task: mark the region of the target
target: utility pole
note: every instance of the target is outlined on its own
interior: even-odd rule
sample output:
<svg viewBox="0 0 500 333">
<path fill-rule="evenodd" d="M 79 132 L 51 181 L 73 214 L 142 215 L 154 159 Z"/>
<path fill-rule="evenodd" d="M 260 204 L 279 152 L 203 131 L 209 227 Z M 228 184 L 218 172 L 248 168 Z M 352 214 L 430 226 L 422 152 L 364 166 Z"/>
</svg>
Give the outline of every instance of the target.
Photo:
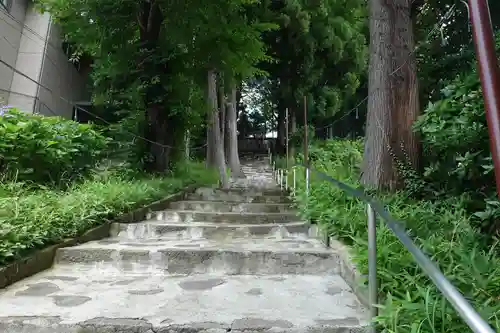
<svg viewBox="0 0 500 333">
<path fill-rule="evenodd" d="M 490 146 L 494 167 L 497 192 L 498 197 L 500 198 L 500 90 L 499 71 L 495 48 L 494 36 L 492 26 L 490 13 L 487 0 L 468 0 L 471 23 L 482 89 L 490 140 Z"/>
</svg>

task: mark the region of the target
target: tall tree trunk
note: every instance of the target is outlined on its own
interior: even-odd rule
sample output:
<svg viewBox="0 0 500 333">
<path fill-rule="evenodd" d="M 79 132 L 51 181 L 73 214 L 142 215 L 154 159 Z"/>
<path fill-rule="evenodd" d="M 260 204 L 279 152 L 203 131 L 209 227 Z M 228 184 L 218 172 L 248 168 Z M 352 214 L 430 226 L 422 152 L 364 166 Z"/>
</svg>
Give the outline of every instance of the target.
<svg viewBox="0 0 500 333">
<path fill-rule="evenodd" d="M 212 119 L 213 118 L 212 111 L 212 104 L 210 93 L 210 84 L 207 84 L 206 88 L 207 104 L 209 105 L 207 113 L 206 124 L 206 164 L 208 168 L 215 168 L 217 167 L 215 155 L 216 151 L 216 146 L 215 146 L 213 130 Z M 206 82 L 209 83 L 210 79 L 210 72 L 209 75 L 209 80 Z"/>
<path fill-rule="evenodd" d="M 294 161 L 294 157 L 296 153 L 296 142 L 290 140 L 291 137 L 293 137 L 297 130 L 297 116 L 295 112 L 296 108 L 289 110 L 289 131 L 288 136 L 289 136 L 288 140 L 289 152 L 289 156 L 292 161 Z"/>
<path fill-rule="evenodd" d="M 214 137 L 213 133 L 213 126 L 209 125 L 212 120 L 212 116 L 210 111 L 207 116 L 207 120 L 206 139 L 207 143 L 206 148 L 206 164 L 208 168 L 216 167 L 215 154 L 216 149 L 215 146 L 215 142 L 213 141 Z"/>
<path fill-rule="evenodd" d="M 280 99 L 278 103 L 278 107 L 277 128 L 276 153 L 278 155 L 279 155 L 283 156 L 285 152 L 285 143 L 285 110 L 286 106 L 285 105 L 284 100 Z"/>
<path fill-rule="evenodd" d="M 230 149 L 231 149 L 230 144 L 230 133 L 229 124 L 230 120 L 229 118 L 229 114 L 231 111 L 231 106 L 229 102 L 226 106 L 225 128 L 224 143 L 224 148 L 225 156 L 227 160 L 228 164 L 231 164 L 229 163 Z M 237 132 L 236 130 L 236 134 L 237 136 Z"/>
<path fill-rule="evenodd" d="M 226 101 L 225 88 L 224 77 L 222 73 L 220 73 L 218 77 L 219 77 L 218 85 L 218 104 L 220 112 L 219 114 L 220 122 L 220 126 L 221 138 L 224 148 L 225 144 L 226 121 Z M 227 156 L 224 157 L 227 158 Z"/>
<path fill-rule="evenodd" d="M 236 86 L 233 86 L 231 90 L 231 101 L 228 108 L 226 113 L 227 125 L 227 139 L 229 150 L 227 154 L 228 163 L 230 167 L 232 176 L 234 178 L 244 178 L 245 176 L 242 170 L 239 158 L 238 150 L 237 129 L 237 109 Z"/>
<path fill-rule="evenodd" d="M 163 73 L 168 70 L 164 65 L 153 60 L 156 56 L 161 55 L 161 51 L 158 45 L 159 36 L 163 20 L 161 9 L 157 1 L 141 1 L 137 17 L 139 30 L 141 56 L 138 60 L 138 66 L 141 70 L 141 79 L 145 87 L 144 97 L 145 113 L 145 123 L 144 134 L 148 141 L 146 145 L 146 150 L 149 156 L 144 159 L 144 169 L 150 172 L 164 172 L 169 168 L 171 148 L 174 143 L 176 135 L 173 131 L 173 126 L 177 120 L 175 115 L 169 116 L 165 107 L 164 101 L 166 93 L 162 82 L 151 83 L 151 77 L 155 76 L 159 72 Z"/>
<path fill-rule="evenodd" d="M 220 113 L 217 100 L 217 76 L 215 70 L 210 70 L 208 73 L 208 99 L 211 109 L 211 120 L 208 126 L 212 128 L 211 132 L 212 136 L 211 142 L 213 143 L 213 149 L 216 165 L 219 172 L 221 186 L 228 189 L 229 185 L 226 169 L 226 166 L 224 154 L 223 143 L 221 139 L 220 120 Z"/>
<path fill-rule="evenodd" d="M 369 187 L 393 189 L 397 184 L 397 176 L 392 157 L 390 145 L 393 141 L 394 124 L 393 119 L 391 84 L 390 76 L 392 67 L 391 59 L 392 55 L 391 35 L 392 21 L 390 4 L 385 0 L 369 0 L 370 32 L 369 86 L 369 93 L 365 145 L 361 182 Z"/>
<path fill-rule="evenodd" d="M 413 27 L 413 21 L 411 15 L 412 0 L 396 0 L 392 5 L 392 13 L 395 22 L 392 37 L 392 43 L 394 47 L 392 74 L 393 109 L 396 116 L 396 120 L 397 142 L 393 142 L 393 146 L 395 157 L 406 166 L 417 170 L 420 156 L 420 147 L 418 138 L 412 127 L 414 122 L 420 114 L 419 95 L 416 60 L 413 51 L 415 45 Z"/>
<path fill-rule="evenodd" d="M 186 161 L 189 161 L 190 159 L 190 132 L 191 131 L 187 130 L 185 132 L 184 144 L 185 142 L 185 151 L 184 149 L 185 156 L 184 156 Z"/>
</svg>

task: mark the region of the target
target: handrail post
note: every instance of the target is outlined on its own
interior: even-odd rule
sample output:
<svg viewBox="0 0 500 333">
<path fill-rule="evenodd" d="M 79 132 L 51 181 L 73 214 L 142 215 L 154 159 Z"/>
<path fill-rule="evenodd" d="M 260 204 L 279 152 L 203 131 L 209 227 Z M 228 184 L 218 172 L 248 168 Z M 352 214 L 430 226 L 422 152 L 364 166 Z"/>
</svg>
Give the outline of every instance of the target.
<svg viewBox="0 0 500 333">
<path fill-rule="evenodd" d="M 293 167 L 293 194 L 294 198 L 296 195 L 296 169 L 297 168 Z"/>
<path fill-rule="evenodd" d="M 376 333 L 376 326 L 372 319 L 378 315 L 378 309 L 376 305 L 378 304 L 378 295 L 377 272 L 377 254 L 376 231 L 376 214 L 374 210 L 370 204 L 367 204 L 368 226 L 367 224 L 368 232 L 368 276 L 369 306 L 371 322 L 370 333 Z"/>
<path fill-rule="evenodd" d="M 288 169 L 284 170 L 285 186 L 285 190 L 288 190 L 289 186 L 288 188 Z"/>
<path fill-rule="evenodd" d="M 494 167 L 494 172 L 496 183 L 497 195 L 500 199 L 500 80 L 497 57 L 495 47 L 494 31 L 492 25 L 491 16 L 487 0 L 469 0 L 468 2 L 474 42 L 484 103 L 485 111 L 489 133 L 491 153 Z"/>
</svg>

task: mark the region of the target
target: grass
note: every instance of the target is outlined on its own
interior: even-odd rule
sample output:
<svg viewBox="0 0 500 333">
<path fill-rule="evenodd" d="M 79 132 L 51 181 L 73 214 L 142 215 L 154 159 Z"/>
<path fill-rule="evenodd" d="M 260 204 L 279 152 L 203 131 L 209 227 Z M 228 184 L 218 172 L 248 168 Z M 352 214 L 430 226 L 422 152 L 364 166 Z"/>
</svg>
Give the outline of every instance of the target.
<svg viewBox="0 0 500 333">
<path fill-rule="evenodd" d="M 125 175 L 115 171 L 105 171 L 97 173 L 91 178 L 64 191 L 47 189 L 33 189 L 23 184 L 12 182 L 0 183 L 0 265 L 4 265 L 37 249 L 57 243 L 66 238 L 76 236 L 102 223 L 107 219 L 172 194 L 191 184 L 214 184 L 217 180 L 216 174 L 208 169 L 201 163 L 187 163 L 179 166 L 170 177 L 149 177 L 138 175 L 133 176 Z"/>
<path fill-rule="evenodd" d="M 440 268 L 445 275 L 472 304 L 475 309 L 500 333 L 500 261 L 496 247 L 487 247 L 483 237 L 472 225 L 469 214 L 464 208 L 464 198 L 457 197 L 443 201 L 415 201 L 402 192 L 393 194 L 379 193 L 375 196 L 385 204 L 391 215 L 400 221 L 404 221 L 407 231 L 415 242 Z M 413 258 L 392 233 L 383 223 L 379 223 L 377 234 L 377 261 L 380 297 L 379 331 L 387 333 L 431 333 L 470 332 L 467 326 L 417 265 Z M 355 262 L 362 274 L 367 274 L 367 220 L 365 203 L 347 195 L 332 184 L 319 180 L 312 175 L 309 198 L 305 196 L 303 172 L 297 172 L 298 185 L 296 203 L 304 217 L 314 220 L 332 235 L 350 246 Z M 314 168 L 354 187 L 359 187 L 359 167 L 362 157 L 362 147 L 360 142 L 341 140 L 324 143 L 311 148 L 311 163 Z"/>
</svg>

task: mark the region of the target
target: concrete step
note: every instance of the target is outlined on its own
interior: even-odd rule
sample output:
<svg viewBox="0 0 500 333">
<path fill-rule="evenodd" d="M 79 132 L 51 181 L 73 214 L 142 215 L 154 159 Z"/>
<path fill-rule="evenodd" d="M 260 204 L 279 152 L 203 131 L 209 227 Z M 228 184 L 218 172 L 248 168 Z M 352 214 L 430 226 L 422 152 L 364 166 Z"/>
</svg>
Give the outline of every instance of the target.
<svg viewBox="0 0 500 333">
<path fill-rule="evenodd" d="M 255 176 L 268 177 L 271 179 L 272 179 L 273 173 L 272 169 L 260 170 L 254 170 L 244 169 L 242 170 L 246 176 Z"/>
<path fill-rule="evenodd" d="M 222 212 L 245 213 L 280 213 L 293 211 L 290 204 L 277 204 L 255 203 L 241 203 L 218 201 L 179 201 L 170 204 L 169 208 L 177 210 L 191 210 L 207 212 Z"/>
<path fill-rule="evenodd" d="M 77 265 L 69 271 L 64 267 L 57 267 L 15 284 L 2 291 L 0 299 L 0 331 L 7 333 L 177 333 L 185 332 L 210 333 L 274 332 L 279 333 L 351 333 L 364 332 L 367 326 L 367 315 L 346 283 L 337 275 L 326 276 L 294 275 L 250 276 L 201 275 L 197 276 L 171 276 L 142 274 L 138 275 L 116 275 L 89 270 Z"/>
<path fill-rule="evenodd" d="M 251 191 L 247 192 L 243 189 L 222 190 L 220 189 L 199 189 L 188 196 L 188 200 L 203 201 L 223 201 L 228 202 L 251 203 L 290 203 L 290 200 L 277 191 L 267 192 L 263 192 Z"/>
<path fill-rule="evenodd" d="M 198 222 L 225 223 L 257 224 L 270 223 L 280 223 L 298 221 L 296 214 L 292 212 L 274 213 L 248 213 L 226 212 L 212 212 L 171 210 L 166 210 L 149 213 L 147 215 L 148 221 L 185 222 L 185 223 Z"/>
<path fill-rule="evenodd" d="M 176 240 L 166 239 L 128 240 L 113 238 L 85 243 L 77 246 L 59 249 L 56 255 L 56 264 L 89 264 L 106 271 L 113 270 L 117 273 L 144 272 L 178 274 L 192 274 L 215 273 L 234 275 L 235 274 L 334 274 L 339 272 L 340 266 L 339 254 L 333 250 L 324 248 L 319 240 L 306 238 L 292 237 L 280 239 L 254 236 L 250 237 L 220 240 L 200 239 L 195 240 L 191 239 Z"/>
<path fill-rule="evenodd" d="M 267 176 L 272 177 L 273 173 L 272 169 L 257 170 L 253 169 L 242 169 L 243 172 L 248 176 L 248 175 L 252 175 Z"/>
<path fill-rule="evenodd" d="M 254 196 L 279 196 L 284 194 L 284 193 L 277 184 L 274 188 L 261 188 L 257 186 L 252 186 L 251 184 L 246 187 L 225 189 L 219 188 L 214 188 L 206 187 L 198 188 L 195 193 L 216 195 L 221 194 L 237 195 Z"/>
<path fill-rule="evenodd" d="M 127 224 L 121 223 L 116 223 L 111 226 L 111 237 L 117 237 L 123 239 L 135 240 L 140 239 L 163 238 L 179 240 L 184 239 L 199 239 L 204 238 L 214 240 L 224 240 L 234 238 L 240 238 L 256 236 L 272 236 L 281 238 L 301 235 L 308 236 L 310 225 L 306 222 L 292 222 L 280 224 L 239 224 L 209 223 L 205 222 L 201 223 L 176 223 L 145 222 L 141 223 L 131 223 Z"/>
</svg>

